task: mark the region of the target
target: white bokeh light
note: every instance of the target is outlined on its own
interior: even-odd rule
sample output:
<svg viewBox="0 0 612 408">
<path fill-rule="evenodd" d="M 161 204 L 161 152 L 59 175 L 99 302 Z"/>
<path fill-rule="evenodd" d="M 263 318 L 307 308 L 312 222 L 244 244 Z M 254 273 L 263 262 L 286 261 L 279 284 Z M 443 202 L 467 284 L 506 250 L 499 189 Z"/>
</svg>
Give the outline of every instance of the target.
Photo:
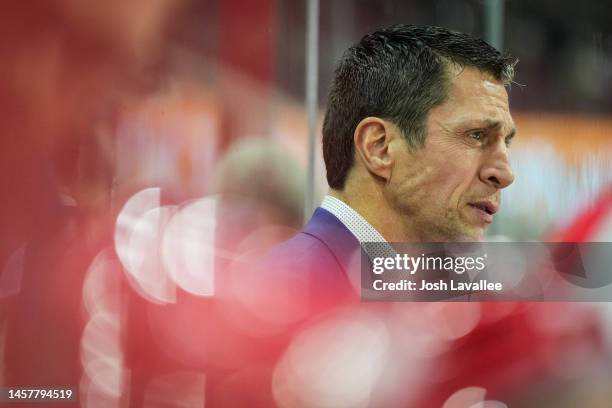
<svg viewBox="0 0 612 408">
<path fill-rule="evenodd" d="M 163 264 L 169 274 L 176 284 L 189 293 L 201 296 L 214 296 L 215 231 L 217 202 L 215 198 L 205 198 L 193 202 L 181 208 L 170 220 L 165 230 L 162 245 L 162 258 Z"/>
<path fill-rule="evenodd" d="M 80 346 L 80 359 L 83 371 L 79 389 L 81 404 L 86 407 L 118 407 L 127 393 L 127 371 L 124 364 L 124 354 L 121 341 L 122 312 L 121 281 L 122 276 L 120 263 L 113 257 L 110 248 L 102 251 L 95 257 L 86 273 L 82 294 L 84 305 L 88 320 L 82 334 Z"/>
<path fill-rule="evenodd" d="M 116 309 L 120 307 L 120 281 L 122 274 L 121 265 L 112 254 L 112 250 L 108 249 L 100 252 L 93 260 L 85 275 L 82 293 L 83 301 L 86 310 L 90 315 L 94 315 L 98 313 L 112 313 L 117 311 Z"/>
<path fill-rule="evenodd" d="M 175 207 L 159 207 L 150 210 L 141 216 L 135 224 L 127 245 L 126 258 L 127 264 L 128 280 L 134 289 L 142 296 L 154 303 L 173 303 L 176 299 L 176 285 L 170 278 L 162 263 L 161 255 L 162 241 L 165 228 L 169 220 L 176 211 Z"/>
<path fill-rule="evenodd" d="M 485 400 L 486 394 L 487 392 L 485 388 L 474 386 L 476 387 L 469 387 L 463 388 L 455 392 L 447 399 L 442 408 L 507 408 L 507 405 L 499 401 Z"/>
<path fill-rule="evenodd" d="M 483 401 L 475 404 L 469 407 L 470 408 L 508 408 L 508 405 L 500 401 L 496 401 L 490 400 L 492 401 Z"/>
<path fill-rule="evenodd" d="M 453 341 L 462 337 L 470 333 L 477 326 L 480 321 L 481 311 L 481 304 L 476 302 L 441 302 L 428 305 L 428 320 L 435 323 L 431 327 L 441 338 L 447 341 Z"/>
<path fill-rule="evenodd" d="M 340 313 L 307 329 L 296 337 L 276 367 L 273 378 L 273 391 L 276 402 L 282 407 L 314 406 L 319 407 L 351 407 L 368 406 L 374 390 L 385 367 L 389 356 L 389 336 L 385 324 L 373 314 L 357 311 L 350 313 L 346 312 Z"/>
<path fill-rule="evenodd" d="M 120 342 L 120 329 L 118 317 L 104 313 L 99 313 L 91 317 L 84 330 L 81 341 L 81 362 L 85 373 L 97 387 L 103 390 L 108 394 L 117 397 L 121 395 L 123 384 L 123 353 Z"/>
<path fill-rule="evenodd" d="M 486 389 L 479 387 L 468 387 L 459 390 L 452 394 L 445 402 L 442 408 L 468 408 L 483 402 L 485 398 L 486 394 Z"/>
<path fill-rule="evenodd" d="M 117 217 L 114 234 L 114 243 L 116 252 L 121 262 L 126 269 L 130 268 L 128 260 L 128 246 L 132 232 L 139 220 L 147 211 L 160 206 L 160 188 L 147 188 L 136 193 L 128 199 L 122 208 Z"/>
<path fill-rule="evenodd" d="M 128 199 L 118 215 L 115 228 L 114 239 L 115 249 L 120 261 L 127 273 L 128 281 L 134 290 L 142 296 L 155 303 L 161 303 L 174 302 L 176 294 L 175 285 L 169 278 L 161 263 L 161 242 L 165 226 L 175 210 L 174 207 L 160 207 L 160 188 L 148 188 L 138 192 Z"/>
<path fill-rule="evenodd" d="M 395 341 L 398 345 L 398 349 L 408 358 L 418 360 L 436 358 L 448 350 L 453 341 L 470 333 L 480 323 L 481 313 L 481 304 L 474 302 L 403 303 L 399 302 L 393 306 L 389 322 Z"/>
</svg>

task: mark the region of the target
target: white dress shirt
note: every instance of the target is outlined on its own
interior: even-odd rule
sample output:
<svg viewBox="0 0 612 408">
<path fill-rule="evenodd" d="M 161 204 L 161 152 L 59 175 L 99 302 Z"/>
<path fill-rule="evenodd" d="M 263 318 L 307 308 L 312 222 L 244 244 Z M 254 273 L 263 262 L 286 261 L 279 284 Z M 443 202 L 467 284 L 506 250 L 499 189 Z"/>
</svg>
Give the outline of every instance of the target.
<svg viewBox="0 0 612 408">
<path fill-rule="evenodd" d="M 320 207 L 328 211 L 338 218 L 343 225 L 355 236 L 359 243 L 371 259 L 375 257 L 394 257 L 396 253 L 383 237 L 365 218 L 344 202 L 330 195 L 326 195 Z M 369 251 L 362 245 L 367 242 L 379 242 L 387 245 L 376 246 L 375 254 L 371 250 Z"/>
</svg>

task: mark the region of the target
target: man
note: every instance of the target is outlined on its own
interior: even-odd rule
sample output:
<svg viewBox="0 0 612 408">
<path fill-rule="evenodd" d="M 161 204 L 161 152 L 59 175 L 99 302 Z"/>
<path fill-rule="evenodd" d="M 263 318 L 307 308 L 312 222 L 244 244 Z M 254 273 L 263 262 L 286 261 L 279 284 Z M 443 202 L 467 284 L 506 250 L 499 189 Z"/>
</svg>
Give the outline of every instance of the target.
<svg viewBox="0 0 612 408">
<path fill-rule="evenodd" d="M 442 28 L 428 26 L 396 25 L 367 35 L 345 53 L 338 65 L 331 88 L 323 128 L 323 151 L 330 191 L 301 233 L 273 250 L 271 258 L 277 270 L 292 271 L 293 279 L 306 279 L 320 291 L 328 280 L 338 284 L 348 275 L 355 251 L 362 242 L 428 242 L 481 240 L 499 207 L 501 190 L 514 182 L 508 155 L 509 144 L 515 133 L 505 88 L 512 80 L 515 62 L 481 40 Z"/>
<path fill-rule="evenodd" d="M 359 283 L 354 289 L 346 281 L 359 280 L 360 244 L 368 242 L 480 241 L 500 206 L 500 191 L 514 181 L 507 150 L 515 131 L 505 88 L 512 81 L 514 62 L 477 38 L 436 27 L 397 25 L 366 36 L 343 56 L 335 73 L 323 127 L 323 149 L 330 191 L 301 232 L 272 250 L 259 272 L 266 289 L 248 296 L 266 307 L 257 310 L 257 317 L 274 327 L 273 333 L 285 333 L 285 342 L 277 341 L 290 373 L 274 370 L 275 401 L 287 406 L 343 405 L 347 395 L 368 395 L 365 405 L 436 407 L 452 405 L 460 400 L 467 405 L 477 404 L 487 397 L 518 400 L 525 398 L 525 384 L 547 383 L 541 351 L 562 350 L 563 337 L 538 328 L 536 322 L 551 311 L 534 305 L 456 303 L 447 308 L 376 303 L 358 304 Z M 377 338 L 377 324 L 362 316 L 377 316 L 387 329 L 378 344 L 389 344 L 389 354 L 383 363 L 388 370 L 374 386 L 366 381 L 377 366 L 365 357 L 380 351 L 369 344 L 368 337 Z M 472 321 L 475 316 L 478 324 L 452 340 L 442 333 L 449 327 Z M 444 351 L 434 358 L 420 356 L 419 346 L 445 344 Z M 597 344 L 597 335 L 585 325 L 574 332 L 588 344 Z M 394 390 L 393 380 L 403 384 Z"/>
<path fill-rule="evenodd" d="M 372 396 L 365 405 L 439 407 L 460 390 L 473 394 L 475 384 L 497 396 L 508 398 L 522 384 L 533 383 L 542 373 L 540 350 L 548 349 L 560 339 L 538 331 L 533 324 L 535 308 L 504 304 L 455 304 L 447 308 L 376 303 L 359 304 L 360 244 L 368 242 L 480 241 L 500 206 L 500 191 L 514 181 L 507 150 L 515 131 L 505 88 L 512 81 L 514 62 L 480 40 L 441 28 L 397 25 L 366 36 L 343 56 L 335 73 L 323 127 L 323 149 L 330 191 L 301 233 L 273 249 L 257 272 L 264 286 L 249 292 L 249 304 L 261 305 L 253 314 L 266 324 L 271 336 L 281 333 L 285 339 L 275 339 L 277 350 L 294 370 L 283 376 L 283 369 L 274 370 L 274 400 L 285 406 L 333 405 L 334 397 L 346 405 L 346 394 L 336 394 L 336 389 L 352 390 L 352 394 Z M 377 325 L 362 316 L 376 316 L 388 329 L 379 344 L 389 343 L 389 358 L 383 362 L 392 374 L 369 388 L 367 380 L 377 365 L 363 357 L 374 351 L 363 332 L 377 333 Z M 440 328 L 474 320 L 474 311 L 497 318 L 482 320 L 457 342 L 449 341 Z M 417 350 L 424 345 L 446 344 L 444 352 L 434 359 L 423 359 Z M 396 391 L 387 379 L 394 378 L 403 385 Z M 274 353 L 270 365 L 277 367 Z M 315 399 L 322 394 L 325 404 Z M 419 383 L 420 374 L 428 379 Z M 344 332 L 337 327 L 351 327 Z M 260 354 L 252 359 L 261 362 Z"/>
</svg>

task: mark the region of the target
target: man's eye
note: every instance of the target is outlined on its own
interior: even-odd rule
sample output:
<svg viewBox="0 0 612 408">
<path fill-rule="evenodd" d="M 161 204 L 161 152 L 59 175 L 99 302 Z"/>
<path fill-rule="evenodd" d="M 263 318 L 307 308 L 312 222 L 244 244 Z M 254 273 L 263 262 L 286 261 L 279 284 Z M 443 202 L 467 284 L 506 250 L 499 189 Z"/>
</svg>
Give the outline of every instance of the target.
<svg viewBox="0 0 612 408">
<path fill-rule="evenodd" d="M 470 132 L 469 137 L 476 140 L 480 140 L 479 141 L 483 139 L 484 133 L 481 131 L 472 131 L 474 132 Z"/>
</svg>

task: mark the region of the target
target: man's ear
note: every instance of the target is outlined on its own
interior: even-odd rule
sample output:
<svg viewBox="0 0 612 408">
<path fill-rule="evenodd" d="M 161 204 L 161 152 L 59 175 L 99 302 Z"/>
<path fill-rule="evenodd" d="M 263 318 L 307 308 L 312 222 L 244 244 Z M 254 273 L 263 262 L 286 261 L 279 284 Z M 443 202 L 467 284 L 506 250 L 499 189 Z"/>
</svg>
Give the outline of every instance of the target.
<svg viewBox="0 0 612 408">
<path fill-rule="evenodd" d="M 386 181 L 390 179 L 392 170 L 393 158 L 390 152 L 389 145 L 396 135 L 390 123 L 382 119 L 375 117 L 367 117 L 360 121 L 355 130 L 354 135 L 354 141 L 356 153 L 361 160 L 364 166 L 372 173 Z"/>
</svg>

